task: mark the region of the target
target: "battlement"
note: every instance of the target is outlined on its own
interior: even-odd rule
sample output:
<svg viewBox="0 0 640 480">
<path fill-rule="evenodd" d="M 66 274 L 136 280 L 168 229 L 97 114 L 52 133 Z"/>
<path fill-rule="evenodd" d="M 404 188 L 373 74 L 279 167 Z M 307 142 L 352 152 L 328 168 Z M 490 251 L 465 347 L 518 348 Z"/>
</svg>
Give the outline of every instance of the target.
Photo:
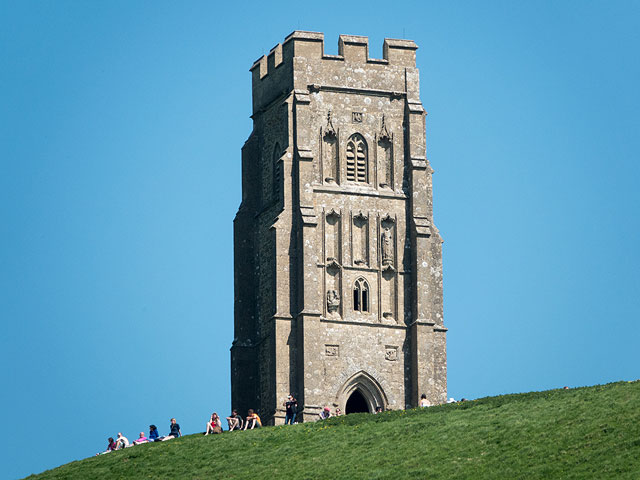
<svg viewBox="0 0 640 480">
<path fill-rule="evenodd" d="M 369 64 L 378 64 L 412 68 L 416 66 L 416 51 L 418 47 L 413 40 L 391 39 L 385 37 L 383 45 L 383 59 L 377 59 L 369 58 L 368 36 L 339 35 L 339 55 L 329 55 L 324 53 L 324 34 L 319 32 L 295 31 L 285 38 L 284 42 L 273 47 L 268 55 L 264 55 L 254 62 L 250 69 L 253 74 L 254 81 L 259 80 L 273 73 L 284 63 L 295 57 L 303 57 L 310 61 L 347 62 Z"/>
</svg>

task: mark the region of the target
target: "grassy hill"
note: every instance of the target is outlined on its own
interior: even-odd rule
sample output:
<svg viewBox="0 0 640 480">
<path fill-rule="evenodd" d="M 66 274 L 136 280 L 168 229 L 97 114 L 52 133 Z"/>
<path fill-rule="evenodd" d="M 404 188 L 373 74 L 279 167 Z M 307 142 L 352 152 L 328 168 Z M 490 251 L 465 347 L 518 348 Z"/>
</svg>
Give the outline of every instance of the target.
<svg viewBox="0 0 640 480">
<path fill-rule="evenodd" d="M 191 435 L 167 442 L 143 445 L 71 463 L 28 479 L 167 479 L 174 478 L 197 479 L 223 478 L 236 479 L 474 479 L 640 479 L 640 380 L 567 390 L 557 390 L 490 397 L 468 402 L 406 411 L 386 412 L 380 415 L 356 414 L 320 422 L 209 436 Z"/>
</svg>

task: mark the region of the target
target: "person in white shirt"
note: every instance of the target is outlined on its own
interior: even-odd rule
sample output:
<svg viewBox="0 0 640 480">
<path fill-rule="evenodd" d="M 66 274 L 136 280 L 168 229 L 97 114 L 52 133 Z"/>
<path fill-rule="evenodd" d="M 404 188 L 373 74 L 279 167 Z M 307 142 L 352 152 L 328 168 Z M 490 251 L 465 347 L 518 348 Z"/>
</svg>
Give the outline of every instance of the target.
<svg viewBox="0 0 640 480">
<path fill-rule="evenodd" d="M 117 436 L 116 444 L 116 448 L 117 450 L 129 447 L 129 440 L 119 432 Z"/>
</svg>

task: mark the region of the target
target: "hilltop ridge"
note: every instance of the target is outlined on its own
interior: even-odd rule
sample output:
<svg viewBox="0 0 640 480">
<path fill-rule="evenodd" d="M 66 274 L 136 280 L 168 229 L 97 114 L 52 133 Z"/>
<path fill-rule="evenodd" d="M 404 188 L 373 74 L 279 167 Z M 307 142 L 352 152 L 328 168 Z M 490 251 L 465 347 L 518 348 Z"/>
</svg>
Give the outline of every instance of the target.
<svg viewBox="0 0 640 480">
<path fill-rule="evenodd" d="M 559 478 L 640 479 L 640 380 L 566 390 L 555 390 L 488 397 L 472 401 L 404 411 L 392 411 L 377 415 L 359 414 L 332 418 L 326 421 L 209 436 L 191 435 L 167 442 L 143 445 L 71 463 L 27 478 L 31 480 L 103 478 L 107 479 L 176 478 L 203 479 L 217 478 L 226 479 L 284 478 L 291 479 L 434 479 Z"/>
</svg>

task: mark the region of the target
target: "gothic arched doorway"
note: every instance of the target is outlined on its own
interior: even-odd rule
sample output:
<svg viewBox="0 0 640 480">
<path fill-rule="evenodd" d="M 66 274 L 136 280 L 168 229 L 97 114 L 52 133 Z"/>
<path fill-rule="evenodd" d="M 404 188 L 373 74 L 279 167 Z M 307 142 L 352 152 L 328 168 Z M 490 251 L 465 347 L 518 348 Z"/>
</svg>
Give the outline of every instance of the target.
<svg viewBox="0 0 640 480">
<path fill-rule="evenodd" d="M 368 404 L 366 400 L 358 388 L 350 396 L 346 402 L 345 411 L 346 414 L 353 413 L 360 413 L 362 412 L 367 413 L 371 413 Z"/>
<path fill-rule="evenodd" d="M 388 404 L 386 396 L 378 382 L 371 376 L 364 371 L 360 371 L 350 377 L 345 383 L 338 393 L 335 404 L 342 407 L 345 413 L 370 412 L 374 412 L 377 406 L 382 406 L 385 410 Z"/>
</svg>

